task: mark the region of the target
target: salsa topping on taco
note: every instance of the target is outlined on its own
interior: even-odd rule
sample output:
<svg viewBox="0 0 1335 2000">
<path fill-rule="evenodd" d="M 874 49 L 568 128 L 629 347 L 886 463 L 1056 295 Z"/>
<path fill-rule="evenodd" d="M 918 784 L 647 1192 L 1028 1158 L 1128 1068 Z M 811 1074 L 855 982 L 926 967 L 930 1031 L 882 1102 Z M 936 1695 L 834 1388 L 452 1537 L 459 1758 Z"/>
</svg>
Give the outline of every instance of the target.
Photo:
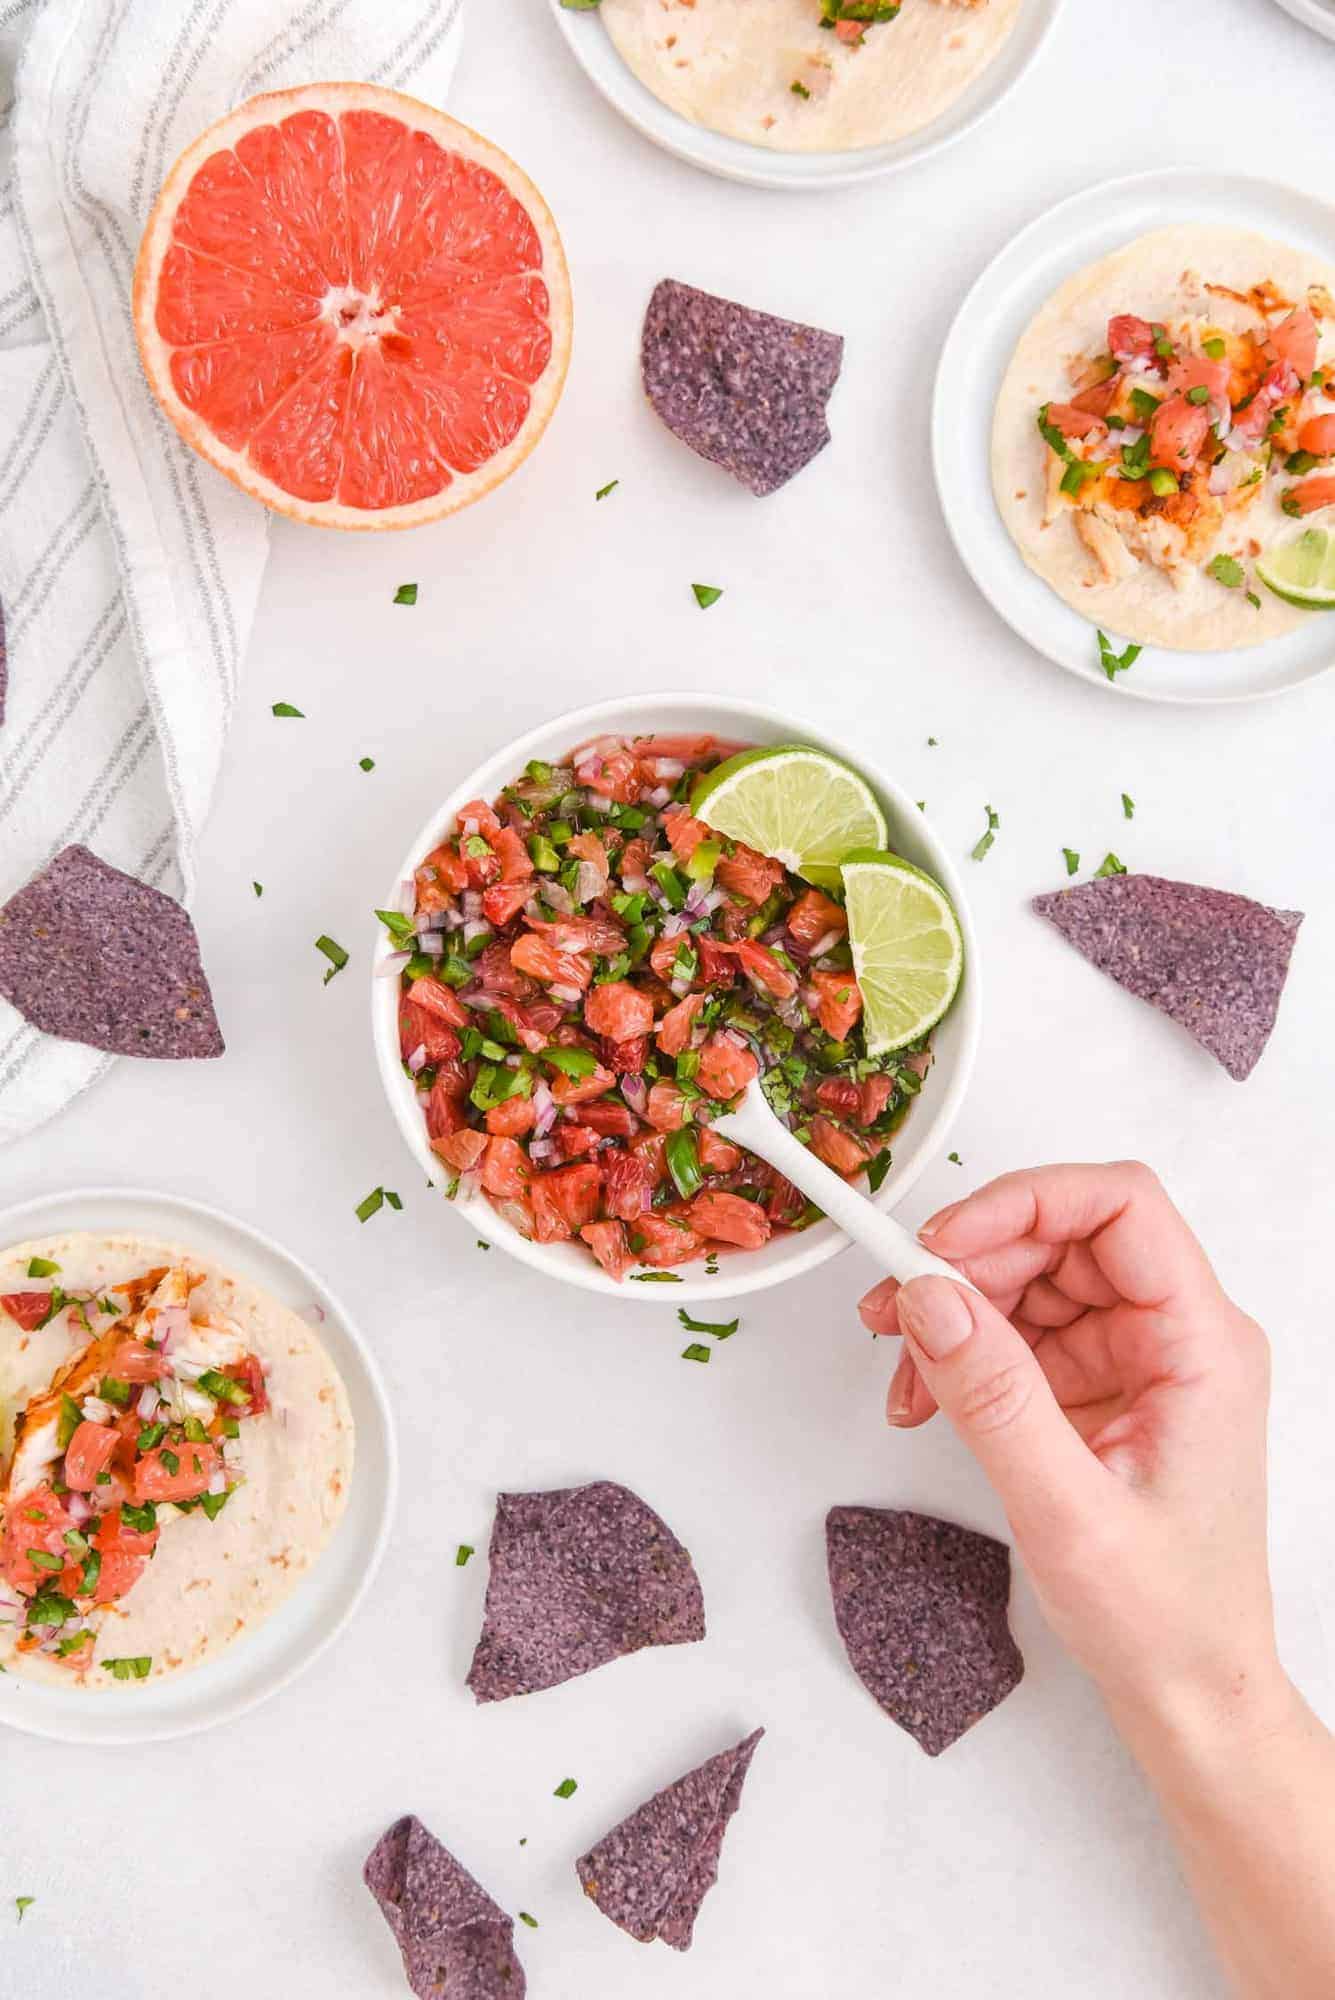
<svg viewBox="0 0 1335 2000">
<path fill-rule="evenodd" d="M 1246 586 L 1248 562 L 1262 551 L 1252 532 L 1259 501 L 1276 493 L 1284 513 L 1300 517 L 1335 505 L 1335 366 L 1319 366 L 1323 332 L 1335 322 L 1335 303 L 1324 286 L 1314 284 L 1295 302 L 1266 281 L 1245 294 L 1206 282 L 1203 309 L 1160 321 L 1121 311 L 1108 320 L 1103 346 L 1068 363 L 1070 393 L 1041 403 L 1035 421 L 1047 449 L 1046 523 L 1051 527 L 1066 512 L 1102 583 L 1121 583 L 1147 563 L 1181 588 L 1199 571 L 1229 590 Z M 1212 313 L 1216 301 L 1227 301 L 1229 310 Z"/>
<path fill-rule="evenodd" d="M 127 1595 L 146 1571 L 166 1520 L 196 1509 L 214 1521 L 243 1478 L 243 1427 L 268 1409 L 264 1368 L 232 1324 L 191 1316 L 191 1293 L 202 1280 L 177 1267 L 156 1269 L 116 1289 L 128 1298 L 70 1298 L 56 1288 L 0 1296 L 0 1309 L 25 1332 L 39 1328 L 62 1310 L 90 1338 L 20 1415 L 8 1471 L 0 1490 L 0 1618 L 22 1626 L 16 1650 L 41 1652 L 76 1666 L 88 1663 L 102 1609 Z"/>
</svg>

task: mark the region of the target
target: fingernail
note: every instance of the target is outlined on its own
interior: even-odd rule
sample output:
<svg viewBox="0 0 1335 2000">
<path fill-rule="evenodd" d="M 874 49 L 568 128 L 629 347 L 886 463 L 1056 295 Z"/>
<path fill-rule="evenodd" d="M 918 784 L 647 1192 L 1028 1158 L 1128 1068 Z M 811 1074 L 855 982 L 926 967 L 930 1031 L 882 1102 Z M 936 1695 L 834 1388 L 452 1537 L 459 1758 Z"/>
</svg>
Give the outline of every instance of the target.
<svg viewBox="0 0 1335 2000">
<path fill-rule="evenodd" d="M 893 1426 L 903 1426 L 911 1415 L 914 1380 L 917 1372 L 911 1355 L 905 1350 L 893 1375 L 888 1391 L 886 1413 L 888 1423 Z"/>
<path fill-rule="evenodd" d="M 974 1327 L 970 1309 L 959 1289 L 944 1278 L 932 1276 L 913 1280 L 901 1290 L 898 1303 L 899 1324 L 932 1360 L 943 1360 L 958 1349 L 969 1337 Z"/>
<path fill-rule="evenodd" d="M 874 1314 L 884 1311 L 894 1300 L 900 1288 L 900 1281 L 891 1277 L 878 1282 L 859 1302 L 860 1311 Z"/>
<path fill-rule="evenodd" d="M 939 1211 L 918 1229 L 919 1239 L 932 1237 L 939 1233 L 954 1216 L 963 1204 L 956 1201 Z"/>
</svg>

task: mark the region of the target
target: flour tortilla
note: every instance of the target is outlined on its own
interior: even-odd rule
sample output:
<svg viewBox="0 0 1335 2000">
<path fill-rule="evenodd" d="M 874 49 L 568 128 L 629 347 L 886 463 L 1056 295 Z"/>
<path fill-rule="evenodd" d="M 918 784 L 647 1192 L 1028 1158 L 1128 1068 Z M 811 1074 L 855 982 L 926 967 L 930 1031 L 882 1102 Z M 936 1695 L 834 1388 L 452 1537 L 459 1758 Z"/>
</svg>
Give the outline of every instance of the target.
<svg viewBox="0 0 1335 2000">
<path fill-rule="evenodd" d="M 138 1681 L 119 1682 L 98 1664 L 106 1658 L 150 1656 L 152 1680 L 189 1672 L 258 1626 L 283 1602 L 320 1557 L 343 1511 L 351 1484 L 355 1429 L 344 1385 L 324 1347 L 306 1321 L 246 1280 L 218 1270 L 178 1245 L 141 1237 L 76 1234 L 27 1242 L 0 1253 L 0 1293 L 49 1288 L 103 1295 L 153 1267 L 181 1265 L 205 1277 L 190 1299 L 192 1318 L 228 1319 L 265 1366 L 270 1410 L 241 1424 L 243 1482 L 211 1523 L 200 1509 L 173 1517 L 167 1506 L 158 1508 L 162 1532 L 149 1567 L 122 1601 L 107 1608 L 88 1667 L 76 1670 L 43 1654 L 14 1651 L 14 1628 L 0 1625 L 0 1660 L 10 1675 L 67 1689 L 108 1690 L 132 1699 Z M 7 1464 L 16 1415 L 87 1342 L 81 1331 L 71 1335 L 63 1312 L 45 1328 L 25 1334 L 0 1311 L 0 1469 Z M 61 1266 L 54 1279 L 26 1276 L 33 1256 Z"/>
<path fill-rule="evenodd" d="M 787 152 L 835 152 L 888 144 L 911 135 L 946 112 L 997 55 L 1015 26 L 1023 0 L 985 0 L 980 6 L 950 4 L 950 0 L 906 0 L 897 19 L 869 26 L 863 45 L 851 48 L 822 26 L 820 0 L 612 0 L 601 0 L 599 15 L 624 62 L 652 93 L 689 121 L 754 145 Z M 794 80 L 813 91 L 807 100 L 792 91 Z"/>
<path fill-rule="evenodd" d="M 1295 304 L 1306 304 L 1309 286 L 1335 291 L 1335 266 L 1260 234 L 1218 225 L 1180 224 L 1146 234 L 1066 280 L 1025 329 L 998 394 L 992 440 L 993 487 L 999 511 L 1025 562 L 1073 608 L 1114 637 L 1184 651 L 1225 651 L 1266 643 L 1321 615 L 1290 605 L 1259 585 L 1260 609 L 1248 602 L 1243 588 L 1227 589 L 1202 568 L 1181 587 L 1145 561 L 1121 582 L 1103 582 L 1064 505 L 1051 525 L 1044 527 L 1047 448 L 1037 428 L 1037 411 L 1046 401 L 1069 401 L 1074 393 L 1068 364 L 1105 352 L 1108 318 L 1123 311 L 1157 323 L 1199 315 L 1230 331 L 1257 325 L 1257 310 L 1205 290 L 1207 282 L 1244 293 L 1267 279 Z M 1290 480 L 1271 476 L 1258 500 L 1232 523 L 1217 546 L 1249 564 L 1255 553 L 1301 532 L 1301 524 L 1283 513 L 1279 498 Z M 1335 363 L 1335 319 L 1322 321 L 1318 365 Z"/>
</svg>

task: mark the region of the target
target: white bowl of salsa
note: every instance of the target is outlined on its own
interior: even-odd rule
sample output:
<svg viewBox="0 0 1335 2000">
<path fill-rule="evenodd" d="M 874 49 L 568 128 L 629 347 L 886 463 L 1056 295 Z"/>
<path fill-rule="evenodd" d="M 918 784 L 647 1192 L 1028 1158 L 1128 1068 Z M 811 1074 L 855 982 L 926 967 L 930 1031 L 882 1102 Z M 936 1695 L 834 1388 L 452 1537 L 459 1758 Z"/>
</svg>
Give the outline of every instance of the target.
<svg viewBox="0 0 1335 2000">
<path fill-rule="evenodd" d="M 411 960 L 387 930 L 381 930 L 372 967 L 372 1019 L 376 1056 L 388 1101 L 413 1158 L 469 1230 L 538 1270 L 596 1292 L 657 1303 L 688 1304 L 762 1289 L 817 1267 L 844 1247 L 848 1239 L 827 1219 L 784 1227 L 781 1218 L 757 1248 L 710 1240 L 706 1250 L 681 1261 L 669 1239 L 661 1252 L 642 1232 L 663 1236 L 656 1209 L 645 1208 L 649 1221 L 625 1222 L 625 1236 L 639 1255 L 617 1251 L 615 1235 L 605 1229 L 593 1239 L 580 1240 L 578 1220 L 586 1187 L 596 1187 L 589 1159 L 606 1164 L 610 1151 L 658 1151 L 658 1174 L 662 1175 L 661 1152 L 653 1140 L 656 1126 L 645 1114 L 650 1089 L 658 1091 L 650 1107 L 655 1121 L 672 1101 L 665 1095 L 673 1070 L 655 1051 L 655 1029 L 643 1039 L 665 1080 L 656 1084 L 614 1071 L 615 1082 L 596 1100 L 606 1108 L 593 1114 L 603 1127 L 597 1146 L 584 1156 L 563 1149 L 580 1143 L 573 1133 L 560 1128 L 590 1116 L 578 1108 L 585 1089 L 602 1079 L 602 1056 L 593 1081 L 569 1075 L 540 1056 L 532 1066 L 528 1095 L 542 1108 L 530 1114 L 527 1103 L 518 1109 L 506 1151 L 514 1161 L 524 1153 L 525 1192 L 518 1202 L 500 1195 L 495 1202 L 480 1184 L 484 1172 L 499 1186 L 504 1177 L 481 1150 L 482 1141 L 470 1142 L 466 1132 L 482 1122 L 476 1099 L 456 1092 L 456 1107 L 444 1104 L 445 1124 L 459 1128 L 442 1136 L 438 1115 L 435 1148 L 428 1130 L 428 1092 L 423 1083 L 434 1075 L 424 1048 L 437 1045 L 429 1034 L 411 1051 L 404 1047 L 399 1009 L 411 982 L 405 983 L 404 970 Z M 417 874 L 447 844 L 460 856 L 471 839 L 475 852 L 491 868 L 484 851 L 488 841 L 486 825 L 470 833 L 459 824 L 461 809 L 475 800 L 493 804 L 509 788 L 525 780 L 526 771 L 568 765 L 572 751 L 613 738 L 714 736 L 721 743 L 720 758 L 742 747 L 806 743 L 855 767 L 872 787 L 886 818 L 889 847 L 940 882 L 957 910 L 965 945 L 965 975 L 954 1004 L 930 1036 L 931 1062 L 889 1145 L 865 1139 L 890 1161 L 878 1158 L 881 1179 L 873 1194 L 865 1177 L 859 1183 L 880 1207 L 891 1208 L 903 1200 L 928 1163 L 942 1154 L 972 1072 L 982 1012 L 977 947 L 959 870 L 912 799 L 863 753 L 852 751 L 809 723 L 745 702 L 696 693 L 630 696 L 559 716 L 503 748 L 452 789 L 414 838 L 386 893 L 384 908 L 421 923 L 419 899 L 425 895 Z M 596 984 L 578 992 L 560 979 L 534 986 L 540 1005 L 514 1002 L 510 1017 L 521 1024 L 531 1050 L 550 1031 L 555 1041 L 576 1044 L 581 1037 L 603 1047 L 588 1031 L 583 1012 L 592 994 L 603 993 L 605 1003 L 610 988 Z M 480 911 L 481 889 L 458 886 L 439 898 L 448 904 L 450 929 L 424 940 L 434 954 L 433 972 L 452 963 L 459 978 L 459 954 L 489 948 Z M 444 988 L 444 1020 L 457 1024 L 454 1038 L 473 1030 L 468 1074 L 475 1077 L 489 1057 L 476 1049 L 480 1034 L 488 1040 L 491 1059 L 501 1046 L 489 1035 L 497 1016 L 487 1013 L 474 983 Z M 640 794 L 628 817 L 649 813 L 649 823 L 621 833 L 621 854 L 631 837 L 663 841 L 668 835 L 660 831 L 684 807 L 664 801 L 662 783 Z M 559 927 L 563 918 L 543 901 L 548 923 L 528 929 L 533 920 L 517 910 L 512 922 L 524 929 L 526 959 L 542 970 L 535 942 L 578 947 Z M 541 1240 L 525 1231 L 533 1228 L 532 1206 L 538 1203 L 544 1228 L 561 1227 L 549 1189 L 563 1189 L 574 1203 L 572 1235 L 566 1240 Z M 678 1188 L 663 1187 L 667 1221 L 689 1231 L 693 1225 Z M 613 921 L 625 921 L 593 894 L 591 882 L 582 886 L 588 901 L 572 903 L 568 921 L 577 933 L 586 907 L 611 913 Z M 495 1060 L 480 1088 L 484 1098 L 514 1081 Z M 602 753 L 590 752 L 581 769 L 599 769 L 598 784 L 610 785 L 606 742 Z M 674 1001 L 690 992 L 688 981 L 672 975 L 674 969 L 659 958 Z M 741 993 L 759 992 L 761 1006 L 768 1003 L 754 979 L 754 968 L 737 978 Z M 661 929 L 681 920 L 664 905 L 649 912 Z M 792 1214 L 778 1193 L 767 1196 L 767 1213 Z M 732 1204 L 709 1204 L 710 1211 L 726 1218 L 730 1205 L 745 1225 L 744 1208 Z M 740 1048 L 744 1037 L 720 1024 L 718 1034 Z M 829 1144 L 829 1126 L 839 1121 L 821 1111 L 819 1129 Z M 705 1189 L 729 1186 L 729 1175 L 711 1174 Z M 637 1137 L 608 1137 L 618 1120 Z M 481 1158 L 476 1166 L 462 1166 L 476 1142 Z M 601 1263 L 592 1242 L 609 1265 L 625 1266 L 619 1278 Z M 621 887 L 614 862 L 607 898 Z M 411 946 L 414 967 L 423 969 L 417 940 Z M 532 849 L 531 821 L 524 821 L 525 845 Z M 517 1044 L 508 1051 L 511 1068 L 522 1055 Z M 604 974 L 612 967 L 595 957 L 591 962 Z M 526 1115 L 535 1120 L 526 1132 L 517 1128 Z M 625 804 L 610 806 L 611 815 L 625 815 Z M 690 779 L 680 779 L 672 790 L 685 791 Z M 555 880 L 552 876 L 534 877 L 532 886 Z M 795 961 L 780 949 L 781 962 L 791 967 Z M 698 1099 L 698 1107 L 707 1114 L 710 1100 Z M 644 984 L 654 984 L 646 960 Z M 557 1179 L 571 1165 L 583 1170 Z M 538 826 L 551 815 L 539 807 Z M 771 1060 L 754 1041 L 763 1064 Z M 637 979 L 617 983 L 619 993 Z M 447 1032 L 439 1047 L 452 1048 Z M 788 888 L 805 888 L 787 877 Z M 815 990 L 809 983 L 802 988 L 809 997 Z M 682 940 L 688 948 L 694 942 L 688 933 Z M 511 1123 L 507 1113 L 498 1114 L 501 1122 Z M 667 998 L 659 991 L 657 1009 Z"/>
</svg>

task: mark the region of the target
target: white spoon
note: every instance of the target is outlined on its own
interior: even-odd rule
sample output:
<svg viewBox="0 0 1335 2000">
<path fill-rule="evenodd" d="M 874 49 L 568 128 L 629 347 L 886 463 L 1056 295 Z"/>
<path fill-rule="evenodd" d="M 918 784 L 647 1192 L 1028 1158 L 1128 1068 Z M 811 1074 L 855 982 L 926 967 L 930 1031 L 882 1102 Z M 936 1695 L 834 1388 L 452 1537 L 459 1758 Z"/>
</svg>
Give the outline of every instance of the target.
<svg viewBox="0 0 1335 2000">
<path fill-rule="evenodd" d="M 713 1120 L 711 1128 L 727 1139 L 744 1146 L 778 1170 L 847 1234 L 871 1253 L 889 1274 L 903 1283 L 920 1276 L 939 1275 L 965 1285 L 969 1282 L 951 1265 L 925 1248 L 910 1231 L 828 1167 L 791 1133 L 772 1110 L 756 1077 L 743 1092 L 736 1108 Z"/>
</svg>

